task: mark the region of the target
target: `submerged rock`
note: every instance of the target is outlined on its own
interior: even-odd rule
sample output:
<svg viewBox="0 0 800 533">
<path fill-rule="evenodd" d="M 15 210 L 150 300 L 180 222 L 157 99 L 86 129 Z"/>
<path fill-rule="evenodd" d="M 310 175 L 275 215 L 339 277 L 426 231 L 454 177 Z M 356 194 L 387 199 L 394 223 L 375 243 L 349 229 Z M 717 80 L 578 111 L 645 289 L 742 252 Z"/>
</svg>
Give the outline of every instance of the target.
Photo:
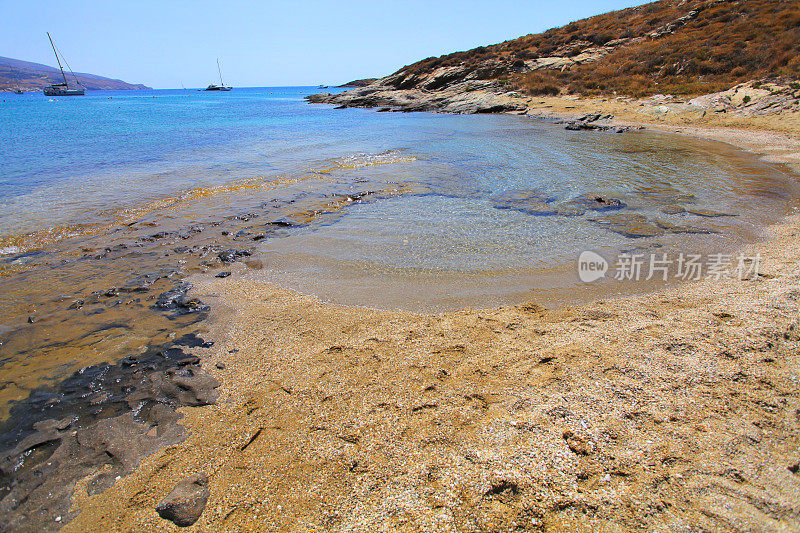
<svg viewBox="0 0 800 533">
<path fill-rule="evenodd" d="M 737 216 L 734 214 L 715 211 L 708 209 L 691 207 L 685 209 L 685 212 L 691 214 L 702 217 L 710 218 L 730 216 Z"/>
<path fill-rule="evenodd" d="M 677 205 L 667 205 L 660 210 L 665 214 L 678 214 L 686 212 L 686 210 L 683 206 Z"/>
<path fill-rule="evenodd" d="M 506 192 L 493 198 L 494 207 L 500 209 L 510 209 L 537 216 L 582 216 L 588 211 L 606 211 L 622 209 L 627 206 L 621 200 L 594 194 L 586 194 L 562 203 L 556 203 L 556 199 L 538 191 L 518 190 Z"/>
<path fill-rule="evenodd" d="M 602 219 L 595 219 L 594 222 L 610 231 L 632 238 L 638 238 L 662 235 L 666 232 L 664 229 L 651 222 L 644 216 L 640 214 L 618 214 L 606 217 Z"/>
<path fill-rule="evenodd" d="M 225 263 L 233 263 L 240 260 L 243 257 L 247 257 L 253 255 L 248 251 L 228 249 L 223 251 L 218 254 L 218 258 Z"/>
<path fill-rule="evenodd" d="M 699 234 L 703 234 L 720 233 L 716 230 L 715 230 L 693 226 L 683 225 L 676 225 L 666 221 L 655 219 L 655 224 L 669 233 Z"/>
<path fill-rule="evenodd" d="M 522 212 L 527 214 L 543 216 L 557 215 L 557 207 L 553 204 L 556 199 L 537 190 L 510 190 L 495 196 L 492 199 L 494 207 L 498 209 L 508 209 Z"/>
<path fill-rule="evenodd" d="M 188 296 L 187 293 L 192 288 L 192 284 L 185 282 L 181 282 L 171 289 L 159 295 L 153 308 L 161 310 L 172 311 L 174 317 L 190 313 L 209 311 L 210 308 L 199 299 L 195 297 Z"/>
<path fill-rule="evenodd" d="M 204 510 L 209 497 L 209 491 L 207 487 L 208 478 L 203 472 L 188 477 L 180 481 L 176 486 L 157 506 L 156 510 L 163 519 L 169 520 L 181 527 L 186 527 L 195 523 L 199 518 Z"/>
<path fill-rule="evenodd" d="M 587 210 L 598 211 L 605 211 L 618 210 L 627 207 L 621 200 L 600 195 L 586 194 L 580 196 L 565 203 L 560 206 L 562 212 L 558 214 L 568 213 L 566 216 L 575 216 L 584 214 Z"/>
</svg>

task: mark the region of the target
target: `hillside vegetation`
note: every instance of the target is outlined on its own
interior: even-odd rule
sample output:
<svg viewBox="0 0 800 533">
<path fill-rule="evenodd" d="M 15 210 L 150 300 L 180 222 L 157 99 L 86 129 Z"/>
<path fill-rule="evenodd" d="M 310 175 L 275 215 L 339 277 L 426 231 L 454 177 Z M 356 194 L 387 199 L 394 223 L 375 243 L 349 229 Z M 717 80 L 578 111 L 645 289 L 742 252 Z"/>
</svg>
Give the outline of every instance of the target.
<svg viewBox="0 0 800 533">
<path fill-rule="evenodd" d="M 61 72 L 56 68 L 47 65 L 10 58 L 0 56 L 0 91 L 20 89 L 27 91 L 37 91 L 54 83 L 59 83 L 63 81 Z M 92 74 L 80 73 L 73 74 L 87 90 L 112 90 L 149 89 L 149 87 L 139 84 L 131 84 L 117 79 L 113 79 Z M 74 84 L 75 79 L 71 73 L 67 72 L 67 76 L 70 84 Z"/>
<path fill-rule="evenodd" d="M 494 80 L 532 95 L 556 94 L 563 92 L 582 94 L 619 93 L 637 96 L 659 93 L 700 94 L 723 90 L 747 80 L 771 77 L 800 78 L 800 2 L 796 0 L 661 0 L 641 6 L 595 16 L 538 34 L 532 34 L 498 44 L 426 59 L 405 67 L 380 82 L 400 89 L 417 88 L 435 90 L 466 80 Z"/>
</svg>

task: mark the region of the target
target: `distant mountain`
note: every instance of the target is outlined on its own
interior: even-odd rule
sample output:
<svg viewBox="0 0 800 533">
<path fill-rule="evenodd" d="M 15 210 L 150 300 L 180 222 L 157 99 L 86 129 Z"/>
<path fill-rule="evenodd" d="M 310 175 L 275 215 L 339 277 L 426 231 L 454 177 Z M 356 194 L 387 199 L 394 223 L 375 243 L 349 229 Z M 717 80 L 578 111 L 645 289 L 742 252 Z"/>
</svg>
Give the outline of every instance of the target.
<svg viewBox="0 0 800 533">
<path fill-rule="evenodd" d="M 60 71 L 56 68 L 41 64 L 0 56 L 0 90 L 13 90 L 19 88 L 26 91 L 37 91 L 53 83 L 64 82 Z M 151 88 L 141 84 L 130 84 L 118 79 L 113 79 L 91 74 L 75 72 L 75 75 L 81 84 L 88 90 L 128 90 L 149 89 Z M 74 83 L 71 73 L 67 72 L 67 76 L 70 84 Z"/>
</svg>

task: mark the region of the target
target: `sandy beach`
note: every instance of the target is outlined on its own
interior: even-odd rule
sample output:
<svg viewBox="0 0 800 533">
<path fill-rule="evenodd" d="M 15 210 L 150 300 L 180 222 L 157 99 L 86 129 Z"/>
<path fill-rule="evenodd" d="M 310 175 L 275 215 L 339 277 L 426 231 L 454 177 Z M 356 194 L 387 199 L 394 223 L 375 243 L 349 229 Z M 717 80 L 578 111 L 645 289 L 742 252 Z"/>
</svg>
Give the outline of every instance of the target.
<svg viewBox="0 0 800 533">
<path fill-rule="evenodd" d="M 182 408 L 187 439 L 144 458 L 137 470 L 100 494 L 89 496 L 79 483 L 72 504 L 81 513 L 63 530 L 168 531 L 179 528 L 158 516 L 154 508 L 181 479 L 196 473 L 207 474 L 210 497 L 201 518 L 188 531 L 791 531 L 800 527 L 800 351 L 800 270 L 800 215 L 794 212 L 768 230 L 769 238 L 742 251 L 764 257 L 757 280 L 704 280 L 653 293 L 553 311 L 534 303 L 493 309 L 471 309 L 431 315 L 336 306 L 254 279 L 240 263 L 225 280 L 196 275 L 194 295 L 211 304 L 211 348 L 196 348 L 204 369 L 221 382 L 217 404 Z M 800 170 L 798 113 L 767 117 L 655 117 L 619 103 L 549 97 L 530 105 L 529 114 L 612 113 L 617 122 L 724 141 Z"/>
</svg>

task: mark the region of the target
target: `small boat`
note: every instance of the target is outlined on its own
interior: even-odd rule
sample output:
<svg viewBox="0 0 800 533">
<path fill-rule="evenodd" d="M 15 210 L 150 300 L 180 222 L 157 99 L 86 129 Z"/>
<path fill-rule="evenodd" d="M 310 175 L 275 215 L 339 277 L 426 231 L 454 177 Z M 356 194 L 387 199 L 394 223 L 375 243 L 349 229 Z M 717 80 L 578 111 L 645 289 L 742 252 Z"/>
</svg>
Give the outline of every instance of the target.
<svg viewBox="0 0 800 533">
<path fill-rule="evenodd" d="M 70 71 L 75 79 L 77 87 L 71 88 L 69 85 L 60 60 L 59 54 L 48 31 L 47 35 L 50 41 L 64 81 L 61 83 L 52 84 L 43 90 L 45 96 L 80 96 L 85 94 L 85 90 L 78 80 L 71 68 Z"/>
<path fill-rule="evenodd" d="M 223 83 L 219 61 L 219 59 L 217 59 L 218 70 L 219 74 L 220 84 L 218 85 L 214 84 L 210 84 L 204 91 L 229 91 L 233 88 L 231 86 L 227 86 Z"/>
<path fill-rule="evenodd" d="M 12 91 L 16 94 L 24 94 L 24 91 L 22 89 L 18 88 L 17 88 Z"/>
</svg>

